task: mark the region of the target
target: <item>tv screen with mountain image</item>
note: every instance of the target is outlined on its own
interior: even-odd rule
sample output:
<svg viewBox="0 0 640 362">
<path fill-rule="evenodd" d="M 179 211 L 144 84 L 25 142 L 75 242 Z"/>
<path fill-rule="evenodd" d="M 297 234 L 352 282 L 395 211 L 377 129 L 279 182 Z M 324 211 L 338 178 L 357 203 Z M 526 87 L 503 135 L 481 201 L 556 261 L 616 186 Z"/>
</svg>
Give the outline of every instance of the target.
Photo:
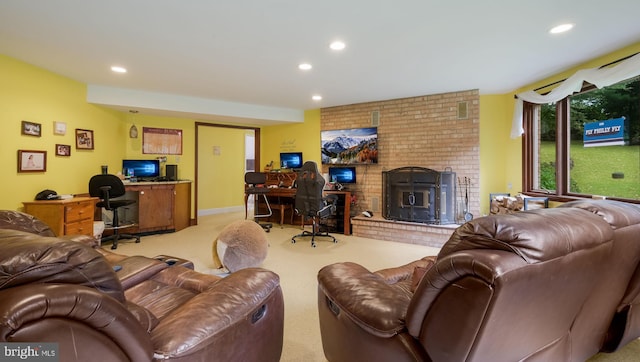
<svg viewBox="0 0 640 362">
<path fill-rule="evenodd" d="M 321 155 L 323 164 L 374 164 L 378 162 L 377 138 L 377 127 L 370 127 L 368 128 L 362 128 L 335 130 L 329 130 L 321 131 Z"/>
</svg>

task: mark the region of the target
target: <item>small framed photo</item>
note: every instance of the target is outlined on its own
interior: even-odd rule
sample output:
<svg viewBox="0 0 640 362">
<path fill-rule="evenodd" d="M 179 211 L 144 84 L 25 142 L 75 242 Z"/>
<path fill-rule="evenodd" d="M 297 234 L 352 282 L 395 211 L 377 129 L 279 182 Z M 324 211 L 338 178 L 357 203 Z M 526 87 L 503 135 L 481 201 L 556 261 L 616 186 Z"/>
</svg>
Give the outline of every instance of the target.
<svg viewBox="0 0 640 362">
<path fill-rule="evenodd" d="M 76 129 L 76 149 L 94 150 L 94 138 L 93 131 L 91 130 L 80 129 Z"/>
<path fill-rule="evenodd" d="M 66 122 L 54 121 L 54 134 L 59 135 L 65 135 L 66 133 Z"/>
<path fill-rule="evenodd" d="M 18 172 L 46 172 L 46 151 L 24 150 L 18 150 Z"/>
<path fill-rule="evenodd" d="M 41 137 L 41 124 L 31 122 L 23 120 L 21 126 L 21 134 L 31 136 Z"/>
<path fill-rule="evenodd" d="M 56 156 L 70 156 L 71 150 L 71 146 L 69 145 L 57 144 L 55 145 L 56 149 Z"/>
</svg>

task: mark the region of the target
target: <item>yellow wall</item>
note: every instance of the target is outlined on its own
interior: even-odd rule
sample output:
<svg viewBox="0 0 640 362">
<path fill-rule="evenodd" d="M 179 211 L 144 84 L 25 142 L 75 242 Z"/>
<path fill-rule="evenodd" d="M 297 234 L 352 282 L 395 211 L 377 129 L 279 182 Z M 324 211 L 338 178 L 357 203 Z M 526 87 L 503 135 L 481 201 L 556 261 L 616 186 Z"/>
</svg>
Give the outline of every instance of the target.
<svg viewBox="0 0 640 362">
<path fill-rule="evenodd" d="M 123 143 L 125 150 L 124 158 L 129 159 L 154 159 L 165 156 L 156 154 L 143 154 L 142 147 L 144 127 L 158 128 L 177 129 L 182 131 L 182 155 L 166 155 L 167 160 L 165 164 L 173 164 L 178 165 L 178 178 L 193 180 L 195 171 L 195 121 L 187 119 L 138 114 L 132 115 L 127 113 L 124 117 L 124 125 L 125 131 Z M 129 138 L 129 129 L 134 123 L 138 131 L 138 138 Z M 113 167 L 109 167 L 110 173 L 117 173 L 121 167 L 122 162 L 120 158 Z M 161 174 L 164 175 L 165 163 L 161 163 Z"/>
<path fill-rule="evenodd" d="M 244 205 L 245 141 L 245 134 L 254 135 L 253 130 L 219 127 L 205 127 L 199 127 L 198 136 L 198 178 L 199 182 L 198 205 L 198 210 L 224 209 Z"/>
<path fill-rule="evenodd" d="M 51 189 L 60 194 L 80 194 L 88 192 L 88 181 L 91 176 L 101 172 L 100 165 L 107 165 L 110 173 L 117 173 L 121 168 L 123 158 L 150 159 L 160 156 L 142 154 L 142 127 L 172 128 L 183 129 L 183 156 L 168 156 L 167 163 L 178 164 L 179 177 L 193 180 L 195 163 L 194 135 L 194 120 L 138 115 L 133 120 L 130 114 L 87 103 L 86 98 L 86 85 L 0 54 L 0 77 L 3 81 L 0 91 L 2 102 L 0 109 L 0 164 L 4 170 L 2 184 L 5 191 L 0 201 L 0 209 L 22 209 L 22 201 L 31 201 L 40 190 Z M 17 173 L 17 154 L 18 150 L 38 150 L 47 151 L 46 173 Z M 76 150 L 75 145 L 75 128 L 92 130 L 94 134 L 94 150 Z M 21 135 L 21 123 L 22 119 L 41 124 L 41 137 Z M 55 156 L 55 144 L 71 145 L 71 155 L 67 157 Z M 53 121 L 66 122 L 68 132 L 64 135 L 54 135 Z M 128 135 L 133 121 L 140 132 L 138 139 L 130 139 Z"/>
<path fill-rule="evenodd" d="M 113 168 L 120 162 L 126 152 L 121 135 L 126 132 L 121 113 L 86 103 L 86 85 L 2 55 L 0 55 L 0 78 L 2 82 L 0 89 L 0 98 L 2 102 L 0 109 L 0 164 L 3 170 L 2 175 L 3 196 L 0 200 L 0 209 L 20 209 L 23 201 L 33 200 L 35 195 L 43 189 L 52 189 L 62 194 L 88 193 L 88 181 L 91 176 L 100 172 L 100 165 L 106 164 Z M 17 173 L 17 154 L 18 150 L 39 150 L 47 152 L 46 173 Z M 95 150 L 75 150 L 75 128 L 94 130 Z M 41 137 L 25 136 L 21 134 L 21 120 L 25 120 L 41 124 Z M 71 145 L 71 157 L 55 156 L 55 144 Z M 64 135 L 53 135 L 53 121 L 66 122 L 68 132 Z"/>
<path fill-rule="evenodd" d="M 262 134 L 261 143 L 261 160 L 260 171 L 267 164 L 272 161 L 275 169 L 279 168 L 279 156 L 280 152 L 303 152 L 303 161 L 314 161 L 319 165 L 321 165 L 320 149 L 321 145 L 320 140 L 320 109 L 304 111 L 304 123 L 282 125 L 263 127 L 261 130 Z"/>
<path fill-rule="evenodd" d="M 521 139 L 511 139 L 510 134 L 513 111 L 513 94 L 505 95 L 488 95 L 480 96 L 480 209 L 482 214 L 489 214 L 489 193 L 506 192 L 513 194 L 520 192 L 522 187 L 521 150 Z"/>
</svg>

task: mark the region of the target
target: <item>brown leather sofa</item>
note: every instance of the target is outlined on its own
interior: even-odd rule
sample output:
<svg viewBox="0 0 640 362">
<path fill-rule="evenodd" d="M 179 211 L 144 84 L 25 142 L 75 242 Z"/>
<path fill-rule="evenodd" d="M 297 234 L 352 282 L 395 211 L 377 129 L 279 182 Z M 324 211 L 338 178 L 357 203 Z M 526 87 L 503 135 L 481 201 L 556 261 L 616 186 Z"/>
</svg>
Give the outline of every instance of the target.
<svg viewBox="0 0 640 362">
<path fill-rule="evenodd" d="M 318 305 L 323 349 L 328 361 L 583 361 L 609 346 L 616 348 L 638 335 L 639 280 L 640 234 L 640 207 L 621 206 L 614 202 L 596 203 L 597 208 L 583 204 L 568 204 L 561 208 L 526 211 L 508 215 L 493 215 L 479 218 L 458 227 L 436 257 L 426 257 L 401 267 L 372 272 L 355 263 L 337 263 L 322 268 L 318 274 Z"/>
<path fill-rule="evenodd" d="M 258 268 L 244 269 L 223 278 L 196 272 L 188 268 L 145 257 L 129 257 L 96 248 L 93 238 L 55 238 L 45 225 L 28 215 L 12 211 L 1 211 L 0 216 L 0 342 L 58 342 L 60 361 L 143 361 L 160 360 L 183 361 L 278 361 L 282 353 L 284 304 L 278 276 L 270 271 Z"/>
</svg>

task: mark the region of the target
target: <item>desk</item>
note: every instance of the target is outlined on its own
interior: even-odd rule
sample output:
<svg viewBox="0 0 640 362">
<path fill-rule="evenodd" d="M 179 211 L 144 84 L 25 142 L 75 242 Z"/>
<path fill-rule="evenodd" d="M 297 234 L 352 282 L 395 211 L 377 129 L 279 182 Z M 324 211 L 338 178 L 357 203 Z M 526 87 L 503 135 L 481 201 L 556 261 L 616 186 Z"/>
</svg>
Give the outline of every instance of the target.
<svg viewBox="0 0 640 362">
<path fill-rule="evenodd" d="M 348 191 L 343 191 L 325 190 L 324 193 L 326 195 L 333 194 L 345 197 L 344 198 L 344 204 L 343 217 L 344 229 L 343 233 L 346 235 L 350 235 L 351 232 L 350 227 L 350 207 L 351 193 Z M 295 199 L 297 189 L 284 187 L 284 188 L 278 187 L 280 188 L 269 188 L 269 193 L 266 195 L 269 197 L 277 197 L 290 198 Z M 281 212 L 281 214 L 281 220 L 283 217 Z"/>
<path fill-rule="evenodd" d="M 167 181 L 165 182 L 145 182 L 125 183 L 126 192 L 123 198 L 136 200 L 136 204 L 129 206 L 127 214 L 121 216 L 121 220 L 128 220 L 138 225 L 134 233 L 149 233 L 171 231 L 178 231 L 190 226 L 191 206 L 191 181 Z"/>
<path fill-rule="evenodd" d="M 95 204 L 99 198 L 89 197 L 75 197 L 70 199 L 23 202 L 25 213 L 32 215 L 47 224 L 57 236 L 80 234 L 93 236 L 93 221 Z"/>
</svg>

